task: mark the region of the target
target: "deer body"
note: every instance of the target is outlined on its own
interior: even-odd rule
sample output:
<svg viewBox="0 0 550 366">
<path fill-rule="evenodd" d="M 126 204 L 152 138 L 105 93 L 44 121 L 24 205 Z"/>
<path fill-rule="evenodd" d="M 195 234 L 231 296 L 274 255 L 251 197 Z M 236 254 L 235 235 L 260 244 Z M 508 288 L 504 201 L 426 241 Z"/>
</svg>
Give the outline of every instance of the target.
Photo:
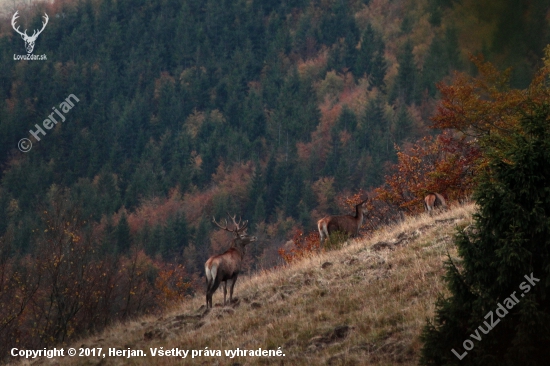
<svg viewBox="0 0 550 366">
<path fill-rule="evenodd" d="M 430 193 L 424 198 L 424 202 L 425 210 L 431 215 L 432 215 L 435 208 L 442 208 L 447 209 L 447 205 L 442 195 L 434 192 L 435 193 Z"/>
<path fill-rule="evenodd" d="M 365 200 L 355 206 L 356 210 L 355 216 L 348 215 L 326 216 L 318 221 L 318 228 L 320 236 L 321 246 L 324 242 L 333 232 L 338 231 L 344 232 L 353 237 L 357 236 L 359 232 L 359 228 L 361 227 L 364 216 L 368 211 L 365 205 L 366 200 Z"/>
<path fill-rule="evenodd" d="M 245 230 L 247 225 L 247 221 L 239 228 L 239 224 L 235 223 L 236 229 L 232 230 L 227 229 L 227 220 L 225 227 L 222 227 L 214 221 L 216 224 L 225 230 L 236 233 L 236 237 L 232 241 L 231 246 L 227 251 L 222 254 L 210 257 L 205 264 L 206 282 L 207 286 L 206 297 L 206 306 L 212 308 L 212 296 L 222 282 L 224 283 L 224 307 L 226 304 L 227 286 L 227 282 L 231 280 L 230 291 L 230 303 L 232 302 L 232 298 L 234 287 L 241 269 L 242 261 L 244 257 L 246 245 L 257 240 L 257 238 L 241 232 Z M 233 221 L 235 221 L 233 216 Z"/>
</svg>

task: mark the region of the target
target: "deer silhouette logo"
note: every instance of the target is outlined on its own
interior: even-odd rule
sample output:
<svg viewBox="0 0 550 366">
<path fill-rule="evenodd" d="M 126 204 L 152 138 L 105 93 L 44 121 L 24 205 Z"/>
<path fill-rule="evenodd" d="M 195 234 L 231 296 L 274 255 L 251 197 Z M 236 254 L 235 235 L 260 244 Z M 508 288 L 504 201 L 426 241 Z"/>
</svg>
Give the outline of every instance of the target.
<svg viewBox="0 0 550 366">
<path fill-rule="evenodd" d="M 49 19 L 47 14 L 45 13 L 43 25 L 41 31 L 34 30 L 32 36 L 27 36 L 27 29 L 23 32 L 19 31 L 19 25 L 16 29 L 16 21 L 18 17 L 18 11 L 16 11 L 12 18 L 12 22 L 11 23 L 13 28 L 17 33 L 21 35 L 25 43 L 25 47 L 28 54 L 31 54 L 33 51 L 37 37 L 42 33 L 47 24 Z"/>
</svg>

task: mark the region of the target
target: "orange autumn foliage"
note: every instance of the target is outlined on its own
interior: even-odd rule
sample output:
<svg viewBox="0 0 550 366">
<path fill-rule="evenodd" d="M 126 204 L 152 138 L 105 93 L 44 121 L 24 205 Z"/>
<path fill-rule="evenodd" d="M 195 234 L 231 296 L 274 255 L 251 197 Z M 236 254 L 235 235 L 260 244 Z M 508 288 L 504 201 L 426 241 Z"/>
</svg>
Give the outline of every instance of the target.
<svg viewBox="0 0 550 366">
<path fill-rule="evenodd" d="M 158 224 L 162 225 L 167 222 L 169 218 L 177 216 L 177 214 L 183 211 L 183 201 L 179 189 L 177 187 L 170 190 L 168 198 L 162 199 L 157 197 L 143 202 L 142 203 L 137 210 L 128 215 L 128 223 L 132 234 L 134 234 L 140 229 L 144 227 L 146 223 L 151 226 L 154 226 Z M 118 222 L 121 212 L 119 212 L 115 218 L 115 224 Z"/>
<path fill-rule="evenodd" d="M 502 145 L 510 143 L 513 133 L 521 133 L 519 122 L 523 115 L 530 115 L 535 105 L 550 103 L 550 90 L 547 86 L 548 79 L 550 74 L 550 45 L 545 50 L 544 66 L 537 72 L 529 86 L 525 89 L 514 89 L 510 87 L 511 68 L 502 72 L 490 63 L 485 61 L 481 56 L 470 56 L 471 60 L 478 69 L 480 75 L 475 77 L 462 73 L 455 73 L 452 83 L 448 85 L 442 83 L 438 85 L 442 98 L 436 114 L 432 119 L 434 123 L 433 127 L 442 129 L 451 128 L 478 139 L 481 147 L 491 146 L 493 151 L 498 151 Z"/>
<path fill-rule="evenodd" d="M 188 273 L 185 270 L 184 266 L 180 264 L 170 264 L 156 263 L 160 270 L 155 281 L 155 288 L 157 292 L 156 297 L 157 301 L 165 307 L 172 303 L 182 302 L 187 292 L 192 286 L 188 279 L 189 279 Z"/>
<path fill-rule="evenodd" d="M 397 147 L 398 163 L 392 167 L 390 175 L 386 176 L 384 186 L 376 189 L 379 199 L 394 205 L 407 212 L 412 213 L 421 212 L 423 208 L 422 201 L 425 195 L 430 192 L 438 192 L 444 195 L 448 200 L 458 200 L 470 195 L 474 187 L 474 177 L 479 165 L 481 153 L 475 142 L 468 140 L 465 136 L 459 137 L 452 135 L 448 130 L 435 137 L 426 137 L 420 140 L 410 148 L 404 151 Z"/>
<path fill-rule="evenodd" d="M 299 260 L 308 257 L 314 253 L 319 252 L 320 248 L 320 244 L 319 233 L 315 231 L 310 233 L 305 237 L 302 230 L 297 229 L 294 234 L 292 240 L 294 244 L 294 247 L 288 250 L 281 248 L 278 251 L 279 256 L 288 264 Z"/>
</svg>

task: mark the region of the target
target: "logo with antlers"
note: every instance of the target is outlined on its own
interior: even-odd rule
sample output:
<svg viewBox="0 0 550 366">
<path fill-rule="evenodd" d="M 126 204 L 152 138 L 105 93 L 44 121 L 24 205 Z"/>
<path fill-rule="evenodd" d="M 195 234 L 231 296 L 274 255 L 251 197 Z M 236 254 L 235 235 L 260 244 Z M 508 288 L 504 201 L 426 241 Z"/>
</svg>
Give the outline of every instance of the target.
<svg viewBox="0 0 550 366">
<path fill-rule="evenodd" d="M 21 35 L 25 43 L 25 47 L 28 54 L 32 53 L 34 48 L 36 39 L 43 31 L 47 24 L 49 19 L 47 14 L 45 13 L 43 25 L 41 31 L 34 30 L 34 31 L 31 37 L 26 34 L 27 30 L 23 32 L 19 31 L 19 25 L 16 29 L 16 20 L 18 17 L 18 11 L 16 11 L 12 18 L 12 22 L 11 23 L 14 30 Z"/>
</svg>

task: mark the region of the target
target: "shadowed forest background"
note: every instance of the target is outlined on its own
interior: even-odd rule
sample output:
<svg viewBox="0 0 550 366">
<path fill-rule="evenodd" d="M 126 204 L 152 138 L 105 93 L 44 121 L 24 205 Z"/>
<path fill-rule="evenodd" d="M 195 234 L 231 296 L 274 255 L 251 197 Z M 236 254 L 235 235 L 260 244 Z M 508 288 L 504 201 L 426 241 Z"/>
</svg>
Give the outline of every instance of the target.
<svg viewBox="0 0 550 366">
<path fill-rule="evenodd" d="M 261 270 L 282 263 L 276 251 L 298 230 L 313 231 L 317 220 L 328 214 L 348 213 L 347 197 L 387 185 L 400 151 L 409 151 L 425 136 L 433 137 L 442 131 L 430 128 L 440 95 L 436 83 L 449 80 L 455 70 L 476 74 L 468 54 L 481 54 L 500 69 L 511 67 L 510 86 L 525 89 L 540 65 L 544 46 L 550 42 L 547 1 L 400 0 L 340 1 L 118 0 L 39 3 L 20 11 L 22 28 L 39 29 L 45 11 L 50 22 L 37 40 L 34 54 L 47 54 L 47 61 L 13 61 L 13 54 L 25 54 L 23 41 L 10 26 L 11 12 L 6 12 L 0 24 L 0 293 L 1 309 L 0 340 L 24 339 L 28 348 L 54 344 L 101 328 L 114 320 L 153 310 L 203 287 L 203 264 L 210 255 L 224 251 L 230 238 L 211 224 L 211 216 L 221 219 L 229 212 L 250 221 L 249 232 L 260 239 L 247 250 L 247 271 Z M 27 136 L 71 93 L 81 99 L 65 118 L 26 154 L 17 149 L 17 141 Z"/>
</svg>

